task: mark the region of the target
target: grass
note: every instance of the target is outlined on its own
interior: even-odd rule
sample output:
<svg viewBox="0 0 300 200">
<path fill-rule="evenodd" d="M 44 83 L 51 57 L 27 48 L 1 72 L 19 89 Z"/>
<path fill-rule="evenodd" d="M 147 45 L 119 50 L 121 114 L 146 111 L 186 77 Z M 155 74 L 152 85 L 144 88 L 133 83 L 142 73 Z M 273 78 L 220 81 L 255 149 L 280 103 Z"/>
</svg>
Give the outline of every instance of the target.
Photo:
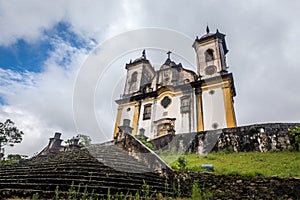
<svg viewBox="0 0 300 200">
<path fill-rule="evenodd" d="M 265 176 L 292 177 L 300 177 L 300 152 L 292 152 L 286 151 L 284 152 L 266 152 L 268 153 L 254 152 L 230 153 L 219 152 L 217 153 L 211 153 L 206 155 L 200 156 L 197 154 L 190 154 L 180 155 L 185 157 L 187 164 L 184 170 L 197 171 L 203 171 L 200 166 L 203 164 L 214 164 L 214 169 L 216 174 L 235 175 L 252 176 L 258 175 Z M 179 170 L 177 158 L 178 160 L 179 156 L 171 153 L 166 153 L 162 152 L 160 156 L 174 169 Z"/>
</svg>

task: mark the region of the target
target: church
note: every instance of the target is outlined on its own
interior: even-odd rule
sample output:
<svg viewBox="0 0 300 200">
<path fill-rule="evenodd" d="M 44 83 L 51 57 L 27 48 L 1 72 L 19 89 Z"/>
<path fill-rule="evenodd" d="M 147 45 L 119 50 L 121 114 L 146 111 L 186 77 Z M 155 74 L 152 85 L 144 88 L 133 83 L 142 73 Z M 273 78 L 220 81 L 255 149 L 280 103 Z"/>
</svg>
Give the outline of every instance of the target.
<svg viewBox="0 0 300 200">
<path fill-rule="evenodd" d="M 184 68 L 181 63 L 177 63 L 172 60 L 169 51 L 167 60 L 161 65 L 160 70 L 155 70 L 151 63 L 147 58 L 144 50 L 141 57 L 129 62 L 125 66 L 127 73 L 124 91 L 120 99 L 116 100 L 118 107 L 114 133 L 115 137 L 120 128 L 121 129 L 133 135 L 139 135 L 147 138 L 152 139 L 168 134 L 180 134 L 227 128 L 236 127 L 236 120 L 234 108 L 234 98 L 236 94 L 232 73 L 228 72 L 228 67 L 226 63 L 226 55 L 228 51 L 225 40 L 225 35 L 216 30 L 216 32 L 212 34 L 207 26 L 206 34 L 201 37 L 196 37 L 195 42 L 190 46 L 194 48 L 196 54 L 197 72 L 192 71 Z"/>
</svg>

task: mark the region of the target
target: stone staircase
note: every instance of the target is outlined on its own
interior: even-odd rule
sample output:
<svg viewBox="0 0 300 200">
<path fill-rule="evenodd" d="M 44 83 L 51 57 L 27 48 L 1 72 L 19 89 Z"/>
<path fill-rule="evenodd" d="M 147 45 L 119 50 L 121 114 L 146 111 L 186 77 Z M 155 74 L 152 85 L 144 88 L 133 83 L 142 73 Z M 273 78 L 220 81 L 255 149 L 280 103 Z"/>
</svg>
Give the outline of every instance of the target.
<svg viewBox="0 0 300 200">
<path fill-rule="evenodd" d="M 75 195 L 79 196 L 89 193 L 101 198 L 106 198 L 110 195 L 123 194 L 130 194 L 134 195 L 138 192 L 142 196 L 141 192 L 150 195 L 160 193 L 165 196 L 172 196 L 172 184 L 170 180 L 162 175 L 152 171 L 149 167 L 133 158 L 125 151 L 111 143 L 105 143 L 107 144 L 93 145 L 87 148 L 71 150 L 54 154 L 40 155 L 28 160 L 25 160 L 17 164 L 6 166 L 0 166 L 0 199 L 10 198 L 14 197 L 23 198 L 31 197 L 38 192 L 40 198 L 53 199 L 59 191 L 61 199 L 71 195 Z"/>
</svg>

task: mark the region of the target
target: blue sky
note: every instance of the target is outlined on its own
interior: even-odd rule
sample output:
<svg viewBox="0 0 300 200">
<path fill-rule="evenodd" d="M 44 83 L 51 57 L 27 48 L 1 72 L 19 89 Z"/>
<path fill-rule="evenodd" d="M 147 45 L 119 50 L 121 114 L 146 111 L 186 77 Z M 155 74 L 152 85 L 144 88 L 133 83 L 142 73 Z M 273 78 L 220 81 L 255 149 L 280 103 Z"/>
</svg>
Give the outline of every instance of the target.
<svg viewBox="0 0 300 200">
<path fill-rule="evenodd" d="M 0 64 L 1 68 L 6 69 L 10 69 L 14 71 L 18 71 L 23 72 L 25 71 L 40 72 L 43 70 L 43 64 L 48 57 L 50 52 L 52 52 L 55 48 L 52 40 L 58 39 L 68 43 L 72 46 L 78 48 L 89 48 L 89 47 L 84 38 L 82 38 L 74 33 L 71 29 L 70 24 L 63 22 L 59 22 L 52 27 L 48 29 L 43 31 L 43 35 L 44 36 L 33 42 L 27 41 L 22 38 L 19 39 L 14 43 L 8 46 L 0 46 L 0 53 L 1 57 Z M 67 65 L 70 61 L 68 57 L 64 57 L 59 64 L 62 66 Z"/>
<path fill-rule="evenodd" d="M 295 122 L 300 120 L 300 103 L 299 85 L 300 63 L 298 56 L 300 49 L 300 24 L 299 1 L 288 0 L 284 1 L 261 0 L 241 1 L 237 0 L 219 1 L 191 1 L 188 5 L 182 1 L 162 1 L 116 0 L 108 1 L 56 0 L 50 1 L 26 0 L 22 1 L 14 0 L 0 0 L 0 24 L 2 28 L 0 34 L 0 121 L 10 117 L 25 133 L 23 142 L 15 147 L 5 149 L 9 153 L 18 153 L 30 155 L 41 150 L 47 143 L 49 138 L 57 131 L 63 133 L 63 139 L 69 138 L 77 134 L 78 130 L 73 114 L 73 92 L 78 74 L 87 61 L 94 48 L 112 39 L 122 33 L 147 27 L 156 27 L 182 33 L 191 38 L 204 34 L 207 23 L 212 31 L 217 29 L 226 34 L 227 46 L 229 50 L 227 59 L 230 70 L 234 75 L 237 94 L 235 101 L 235 107 L 239 125 L 268 122 Z M 107 120 L 102 123 L 106 137 L 98 129 L 86 130 L 95 143 L 107 140 L 107 135 L 111 135 L 114 124 L 113 120 L 114 116 L 111 111 L 100 110 Z M 112 82 L 99 82 L 104 90 L 115 92 L 115 88 L 123 89 L 121 85 L 117 85 L 123 77 L 118 76 L 126 73 L 123 63 L 116 62 L 119 67 L 114 68 L 115 71 L 105 77 Z M 140 50 L 135 54 L 133 48 L 132 59 L 140 56 Z M 114 99 L 109 99 L 109 106 L 114 109 Z M 121 48 L 125 44 L 132 41 L 125 41 L 114 48 Z M 164 53 L 161 57 L 161 63 L 166 58 Z M 105 68 L 95 63 L 98 68 Z M 99 102 L 106 106 L 107 102 Z"/>
</svg>

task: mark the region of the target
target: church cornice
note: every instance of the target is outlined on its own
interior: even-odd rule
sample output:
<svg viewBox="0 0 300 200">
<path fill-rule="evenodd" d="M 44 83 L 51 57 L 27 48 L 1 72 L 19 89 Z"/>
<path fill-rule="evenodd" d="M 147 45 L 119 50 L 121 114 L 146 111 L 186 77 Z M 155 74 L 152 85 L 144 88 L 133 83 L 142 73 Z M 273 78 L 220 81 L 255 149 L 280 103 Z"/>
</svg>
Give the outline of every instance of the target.
<svg viewBox="0 0 300 200">
<path fill-rule="evenodd" d="M 130 60 L 130 63 L 126 63 L 125 69 L 128 69 L 138 65 L 138 64 L 142 64 L 140 63 L 145 64 L 150 64 L 150 61 L 147 59 L 142 58 L 138 59 L 132 62 Z"/>
<path fill-rule="evenodd" d="M 233 74 L 231 73 L 227 73 L 225 74 L 221 74 L 220 76 L 210 77 L 212 78 L 201 79 L 197 81 L 192 82 L 191 85 L 194 88 L 201 88 L 203 86 L 214 85 L 212 84 L 216 83 L 220 82 L 220 77 L 222 80 L 223 81 L 227 80 L 229 81 L 233 96 L 236 96 L 236 92 L 234 83 Z"/>
<path fill-rule="evenodd" d="M 186 83 L 188 84 L 185 84 L 177 86 L 162 86 L 157 89 L 157 90 L 150 92 L 145 93 L 133 94 L 126 96 L 121 99 L 116 100 L 115 102 L 120 105 L 121 104 L 130 103 L 128 102 L 140 101 L 149 98 L 156 98 L 160 96 L 162 94 L 166 92 L 171 92 L 176 93 L 182 91 L 186 91 L 191 90 L 193 89 L 191 85 L 191 83 Z"/>
</svg>

